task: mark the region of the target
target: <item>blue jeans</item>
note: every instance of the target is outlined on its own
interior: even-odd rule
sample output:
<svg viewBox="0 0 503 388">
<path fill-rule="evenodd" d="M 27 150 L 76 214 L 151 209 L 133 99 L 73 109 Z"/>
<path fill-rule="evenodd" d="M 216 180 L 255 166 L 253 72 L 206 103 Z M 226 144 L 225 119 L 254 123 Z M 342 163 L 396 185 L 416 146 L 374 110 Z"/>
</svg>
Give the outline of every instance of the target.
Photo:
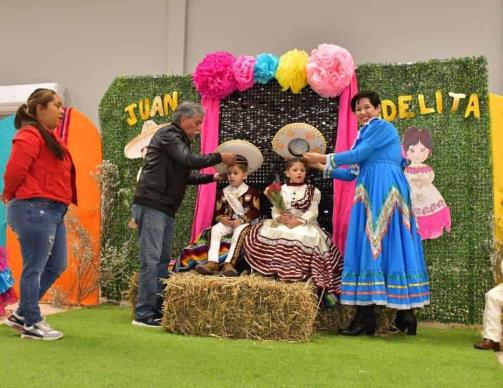
<svg viewBox="0 0 503 388">
<path fill-rule="evenodd" d="M 20 300 L 18 312 L 25 319 L 27 326 L 38 322 L 42 319 L 40 314 L 39 301 L 65 269 L 67 265 L 67 251 L 66 230 L 64 222 L 64 216 L 67 210 L 67 206 L 60 202 L 42 198 L 35 198 L 31 199 L 21 200 L 14 199 L 7 204 L 7 221 L 17 235 L 21 248 L 23 263 L 23 268 L 20 283 Z"/>
<path fill-rule="evenodd" d="M 171 244 L 175 228 L 175 223 L 174 218 L 162 212 L 143 205 L 134 204 L 132 210 L 133 218 L 138 226 L 140 268 L 139 279 L 139 286 L 137 303 L 135 309 L 135 319 L 145 319 L 149 317 L 158 315 L 162 305 L 162 300 L 159 295 L 163 290 L 164 286 L 161 280 L 167 278 L 169 273 L 168 266 L 170 259 Z"/>
</svg>

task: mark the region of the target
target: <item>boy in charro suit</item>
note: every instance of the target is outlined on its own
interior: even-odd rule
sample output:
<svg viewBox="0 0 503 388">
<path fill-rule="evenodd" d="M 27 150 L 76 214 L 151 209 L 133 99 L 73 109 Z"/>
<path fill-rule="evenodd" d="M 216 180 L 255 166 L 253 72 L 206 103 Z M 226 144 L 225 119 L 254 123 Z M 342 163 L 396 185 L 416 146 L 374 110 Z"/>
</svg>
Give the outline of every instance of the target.
<svg viewBox="0 0 503 388">
<path fill-rule="evenodd" d="M 224 236 L 232 235 L 231 245 L 225 262 L 223 263 L 222 272 L 224 276 L 236 276 L 237 272 L 234 267 L 234 256 L 241 232 L 248 226 L 250 222 L 259 217 L 260 213 L 260 205 L 259 192 L 254 188 L 247 185 L 244 181 L 247 177 L 248 173 L 248 164 L 247 160 L 238 156 L 238 160 L 227 167 L 227 176 L 229 184 L 222 190 L 216 193 L 215 218 L 216 224 L 211 228 L 210 241 L 210 245 L 208 253 L 208 263 L 196 266 L 195 270 L 199 273 L 205 275 L 212 275 L 218 273 L 219 269 L 219 251 L 221 240 Z"/>
</svg>

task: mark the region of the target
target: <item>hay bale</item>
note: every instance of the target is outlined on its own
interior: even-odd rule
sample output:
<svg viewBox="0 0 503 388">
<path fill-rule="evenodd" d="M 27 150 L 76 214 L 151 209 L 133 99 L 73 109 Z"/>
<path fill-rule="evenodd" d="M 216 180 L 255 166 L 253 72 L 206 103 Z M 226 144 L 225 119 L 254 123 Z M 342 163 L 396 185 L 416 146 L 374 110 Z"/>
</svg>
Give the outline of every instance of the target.
<svg viewBox="0 0 503 388">
<path fill-rule="evenodd" d="M 318 312 L 316 320 L 316 330 L 323 331 L 338 332 L 339 329 L 346 328 L 350 325 L 355 316 L 356 310 L 355 306 L 342 305 L 338 302 L 334 307 L 321 309 Z"/>
<path fill-rule="evenodd" d="M 338 302 L 335 307 L 327 309 L 319 309 L 316 321 L 316 330 L 336 332 L 340 329 L 344 329 L 349 327 L 354 319 L 356 314 L 356 306 L 348 305 L 342 305 Z M 376 321 L 376 331 L 388 328 L 393 324 L 396 313 L 396 310 L 388 308 L 383 308 L 376 305 L 373 310 L 374 317 Z"/>
<path fill-rule="evenodd" d="M 385 308 L 374 307 L 374 314 L 376 321 L 376 330 L 378 331 L 381 329 L 389 328 L 394 325 L 394 322 L 396 315 L 397 310 L 390 308 L 385 307 Z"/>
<path fill-rule="evenodd" d="M 498 284 L 503 281 L 503 274 L 500 269 L 501 268 L 501 264 L 503 260 L 503 241 L 496 239 L 495 242 L 494 258 L 495 264 L 496 280 L 497 284 Z"/>
<path fill-rule="evenodd" d="M 316 318 L 315 327 L 317 331 L 322 331 L 337 332 L 341 327 L 340 317 L 341 317 L 340 313 L 341 307 L 339 303 L 335 307 L 331 308 L 319 309 Z"/>
<path fill-rule="evenodd" d="M 300 341 L 307 341 L 313 333 L 318 303 L 311 283 L 285 283 L 258 276 L 243 276 L 234 278 L 216 277 L 204 277 L 188 273 L 172 275 L 167 283 L 164 306 L 163 328 L 171 332 L 189 335 L 215 336 L 229 338 L 237 338 Z"/>
<path fill-rule="evenodd" d="M 190 273 L 172 274 L 168 283 L 167 292 L 174 290 L 174 295 L 166 295 L 164 304 L 180 296 L 176 303 L 167 309 L 174 314 L 167 319 L 163 318 L 163 325 L 168 331 L 190 335 L 212 335 L 229 338 L 280 339 L 299 341 L 308 339 L 314 331 L 327 331 L 335 333 L 340 329 L 349 327 L 356 314 L 356 306 L 336 304 L 333 308 L 319 308 L 311 283 L 285 283 L 259 276 L 242 276 L 238 278 L 204 277 Z M 244 327 L 236 333 L 231 326 L 240 324 L 242 317 L 247 317 L 248 323 L 253 322 L 252 326 L 263 327 L 263 322 L 254 322 L 254 310 L 242 311 L 246 306 L 248 308 L 258 302 L 257 308 L 263 307 L 260 317 L 266 322 L 268 309 L 276 309 L 275 304 L 288 303 L 286 310 L 277 309 L 270 319 L 280 322 L 280 327 L 288 326 L 289 317 L 298 317 L 297 313 L 288 314 L 288 309 L 309 298 L 307 309 L 310 315 L 314 303 L 315 315 L 313 329 L 306 332 L 304 337 L 295 335 L 290 338 L 288 329 L 284 335 L 263 336 Z M 394 321 L 396 309 L 374 307 L 374 313 L 377 329 L 390 327 Z M 138 273 L 134 272 L 129 279 L 129 286 L 125 296 L 131 308 L 131 315 L 133 319 L 138 291 Z M 222 318 L 221 313 L 222 308 L 228 309 L 233 302 L 233 310 L 226 311 L 229 315 L 226 321 L 215 325 L 214 317 Z M 291 333 L 306 324 L 292 322 Z M 187 291 L 184 301 L 179 294 Z M 279 289 L 284 290 L 283 293 L 273 294 Z M 267 284 L 261 292 L 257 290 Z M 182 311 L 187 318 L 183 320 Z M 193 303 L 195 299 L 199 299 L 198 303 Z M 166 316 L 166 307 L 164 307 L 164 316 Z M 302 295 L 297 295 L 300 289 Z M 284 299 L 291 298 L 290 302 Z"/>
<path fill-rule="evenodd" d="M 336 332 L 341 328 L 348 327 L 353 320 L 356 310 L 354 306 L 345 306 L 338 304 L 333 308 L 321 309 L 317 310 L 315 322 L 315 330 L 324 331 Z M 138 273 L 134 272 L 129 279 L 129 287 L 126 295 L 126 299 L 131 309 L 131 317 L 134 317 L 134 308 L 136 304 L 138 289 Z M 260 278 L 265 281 L 272 281 L 271 279 L 265 278 Z M 299 283 L 302 287 L 306 287 L 306 284 Z M 198 276 L 197 279 L 201 280 L 203 278 Z"/>
<path fill-rule="evenodd" d="M 137 272 L 133 272 L 130 277 L 128 283 L 129 284 L 128 289 L 126 292 L 126 299 L 128 303 L 131 308 L 131 317 L 134 317 L 134 311 L 137 300 L 138 295 L 139 279 L 139 275 Z"/>
</svg>

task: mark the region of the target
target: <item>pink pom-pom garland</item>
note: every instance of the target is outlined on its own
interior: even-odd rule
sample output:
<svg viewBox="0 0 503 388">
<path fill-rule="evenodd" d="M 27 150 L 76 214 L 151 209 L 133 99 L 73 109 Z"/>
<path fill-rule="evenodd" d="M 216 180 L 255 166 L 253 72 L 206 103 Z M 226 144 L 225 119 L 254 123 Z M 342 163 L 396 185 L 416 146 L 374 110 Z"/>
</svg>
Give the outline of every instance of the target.
<svg viewBox="0 0 503 388">
<path fill-rule="evenodd" d="M 244 91 L 251 88 L 255 84 L 254 77 L 254 69 L 256 61 L 256 58 L 252 56 L 242 55 L 243 56 L 238 56 L 233 66 L 233 71 L 235 80 L 239 91 Z"/>
<path fill-rule="evenodd" d="M 251 88 L 255 84 L 254 69 L 256 62 L 256 57 L 243 55 L 236 58 L 232 53 L 221 51 L 217 51 L 206 55 L 197 66 L 193 74 L 193 82 L 198 92 L 201 96 L 219 99 L 224 99 L 236 90 L 245 91 Z M 324 43 L 312 50 L 311 55 L 306 66 L 306 72 L 307 82 L 314 91 L 323 97 L 337 97 L 350 83 L 355 71 L 353 59 L 350 53 L 345 49 L 337 45 Z"/>
<path fill-rule="evenodd" d="M 197 66 L 193 74 L 193 82 L 197 91 L 201 96 L 219 99 L 224 99 L 236 90 L 237 85 L 234 77 L 233 66 L 236 61 L 236 57 L 230 53 L 218 51 L 206 55 Z"/>
<path fill-rule="evenodd" d="M 354 63 L 351 54 L 345 49 L 339 46 L 332 44 L 320 44 L 317 49 L 313 49 L 307 65 L 306 64 L 307 81 L 313 90 L 323 97 L 335 97 L 341 94 L 345 87 L 349 85 L 354 74 Z"/>
</svg>

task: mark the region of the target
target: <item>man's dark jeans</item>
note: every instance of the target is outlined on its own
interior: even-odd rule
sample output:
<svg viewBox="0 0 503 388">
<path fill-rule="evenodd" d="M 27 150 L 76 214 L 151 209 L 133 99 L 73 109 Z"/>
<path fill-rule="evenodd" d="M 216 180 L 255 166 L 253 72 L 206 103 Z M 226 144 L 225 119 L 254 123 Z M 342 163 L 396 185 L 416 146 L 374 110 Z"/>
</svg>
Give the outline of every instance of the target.
<svg viewBox="0 0 503 388">
<path fill-rule="evenodd" d="M 135 319 L 143 320 L 151 316 L 156 316 L 160 309 L 158 294 L 162 292 L 164 286 L 160 280 L 168 277 L 168 265 L 170 261 L 171 245 L 175 229 L 175 225 L 174 218 L 158 210 L 142 205 L 134 204 L 132 210 L 133 218 L 138 226 L 139 248 L 140 265 L 138 298 L 135 309 Z"/>
</svg>

